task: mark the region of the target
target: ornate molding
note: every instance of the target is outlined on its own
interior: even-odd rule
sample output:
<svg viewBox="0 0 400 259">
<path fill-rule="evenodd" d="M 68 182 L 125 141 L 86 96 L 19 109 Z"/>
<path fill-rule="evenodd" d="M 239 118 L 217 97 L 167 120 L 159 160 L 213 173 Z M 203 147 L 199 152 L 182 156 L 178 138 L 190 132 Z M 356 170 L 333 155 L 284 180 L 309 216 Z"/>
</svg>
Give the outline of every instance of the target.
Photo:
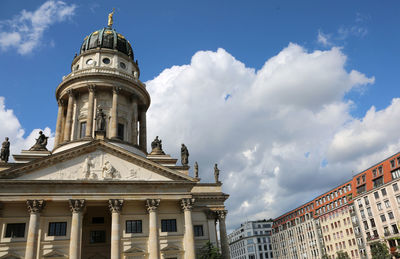
<svg viewBox="0 0 400 259">
<path fill-rule="evenodd" d="M 63 106 L 65 103 L 65 101 L 60 98 L 56 101 L 58 102 L 58 106 Z"/>
<path fill-rule="evenodd" d="M 84 199 L 70 199 L 69 202 L 70 207 L 72 212 L 76 213 L 81 212 L 83 211 L 86 205 Z"/>
<path fill-rule="evenodd" d="M 219 221 L 220 220 L 225 220 L 227 214 L 227 210 L 220 210 L 216 211 L 216 213 Z"/>
<path fill-rule="evenodd" d="M 66 92 L 70 97 L 74 97 L 74 93 L 72 89 L 68 89 Z"/>
<path fill-rule="evenodd" d="M 114 86 L 113 89 L 113 93 L 115 94 L 119 94 L 120 90 L 121 92 L 121 87 Z"/>
<path fill-rule="evenodd" d="M 112 214 L 113 213 L 120 213 L 122 209 L 123 205 L 123 200 L 121 199 L 110 199 L 109 202 L 109 208 Z"/>
<path fill-rule="evenodd" d="M 88 88 L 89 92 L 95 92 L 96 85 L 92 84 L 94 85 L 88 85 Z"/>
<path fill-rule="evenodd" d="M 45 200 L 27 200 L 27 206 L 29 213 L 40 213 L 45 206 Z"/>
<path fill-rule="evenodd" d="M 160 202 L 160 199 L 147 199 L 146 201 L 146 205 L 148 212 L 155 211 L 156 211 L 159 206 Z"/>
<path fill-rule="evenodd" d="M 193 198 L 185 198 L 181 200 L 181 206 L 184 211 L 188 210 L 192 210 L 194 206 L 195 199 Z"/>
<path fill-rule="evenodd" d="M 207 219 L 212 219 L 216 220 L 217 218 L 216 212 L 211 210 L 207 210 L 205 211 Z"/>
</svg>

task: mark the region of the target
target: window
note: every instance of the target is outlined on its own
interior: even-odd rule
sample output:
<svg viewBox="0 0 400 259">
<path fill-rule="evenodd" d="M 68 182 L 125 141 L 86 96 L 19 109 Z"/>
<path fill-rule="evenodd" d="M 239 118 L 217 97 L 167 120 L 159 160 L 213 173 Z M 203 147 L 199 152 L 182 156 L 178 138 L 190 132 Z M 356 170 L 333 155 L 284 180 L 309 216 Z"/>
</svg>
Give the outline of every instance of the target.
<svg viewBox="0 0 400 259">
<path fill-rule="evenodd" d="M 110 64 L 110 62 L 111 62 L 109 58 L 105 58 L 102 60 L 104 64 Z"/>
<path fill-rule="evenodd" d="M 391 167 L 394 168 L 395 166 L 395 160 L 394 159 L 390 161 Z"/>
<path fill-rule="evenodd" d="M 142 233 L 142 220 L 127 220 L 126 223 L 126 233 Z"/>
<path fill-rule="evenodd" d="M 378 171 L 379 171 L 379 175 L 382 175 L 383 173 L 383 167 L 381 166 L 379 166 Z"/>
<path fill-rule="evenodd" d="M 383 176 L 381 176 L 373 180 L 373 187 L 375 188 L 380 186 L 383 185 Z"/>
<path fill-rule="evenodd" d="M 194 236 L 204 236 L 203 227 L 202 225 L 194 225 Z"/>
<path fill-rule="evenodd" d="M 382 196 L 386 196 L 387 194 L 386 189 L 384 188 L 382 189 L 381 190 Z"/>
<path fill-rule="evenodd" d="M 382 208 L 381 203 L 377 203 L 377 208 L 379 211 L 383 209 Z"/>
<path fill-rule="evenodd" d="M 400 165 L 400 157 L 397 157 L 397 164 Z"/>
<path fill-rule="evenodd" d="M 177 230 L 176 219 L 164 219 L 162 220 L 161 221 L 161 226 L 162 232 L 177 232 Z"/>
<path fill-rule="evenodd" d="M 86 124 L 88 123 L 84 122 L 81 122 L 80 125 L 80 138 L 84 138 L 86 134 Z"/>
<path fill-rule="evenodd" d="M 392 179 L 396 179 L 400 177 L 400 169 L 398 169 L 396 170 L 392 172 L 391 171 L 392 177 Z"/>
<path fill-rule="evenodd" d="M 397 203 L 400 204 L 400 196 L 396 196 Z"/>
<path fill-rule="evenodd" d="M 358 187 L 357 188 L 357 194 L 360 194 L 366 191 L 366 187 L 364 183 L 363 185 L 362 185 Z"/>
<path fill-rule="evenodd" d="M 104 217 L 92 217 L 92 224 L 104 224 Z"/>
<path fill-rule="evenodd" d="M 370 216 L 372 216 L 372 212 L 370 207 L 368 207 L 367 210 L 368 216 L 372 217 Z"/>
<path fill-rule="evenodd" d="M 390 204 L 389 200 L 385 200 L 384 203 L 386 208 L 390 208 Z"/>
<path fill-rule="evenodd" d="M 49 223 L 48 236 L 66 236 L 66 234 L 67 222 L 51 222 Z"/>
<path fill-rule="evenodd" d="M 377 170 L 375 169 L 373 169 L 372 174 L 373 174 L 373 178 L 377 177 Z"/>
<path fill-rule="evenodd" d="M 394 219 L 394 217 L 393 212 L 388 212 L 388 215 L 389 219 Z"/>
<path fill-rule="evenodd" d="M 124 124 L 118 123 L 118 130 L 117 135 L 118 133 L 118 138 L 122 140 L 124 139 Z"/>
<path fill-rule="evenodd" d="M 25 233 L 25 223 L 9 223 L 11 224 L 7 224 L 5 236 L 7 238 L 23 238 Z"/>
<path fill-rule="evenodd" d="M 399 232 L 396 224 L 393 224 L 392 226 L 392 230 L 393 234 L 398 234 Z"/>
<path fill-rule="evenodd" d="M 366 175 L 364 175 L 366 174 L 362 175 L 362 182 L 364 183 L 366 180 Z"/>
<path fill-rule="evenodd" d="M 360 210 L 361 217 L 364 218 L 365 218 L 365 215 L 364 210 Z"/>
<path fill-rule="evenodd" d="M 386 221 L 386 218 L 384 214 L 382 214 L 381 216 L 380 214 L 381 221 L 384 222 Z"/>
<path fill-rule="evenodd" d="M 367 196 L 365 196 L 364 199 L 365 204 L 368 205 L 369 205 L 369 200 Z"/>
<path fill-rule="evenodd" d="M 90 243 L 105 243 L 106 237 L 105 231 L 103 230 L 96 230 L 94 231 L 90 231 Z"/>
<path fill-rule="evenodd" d="M 399 189 L 398 184 L 396 183 L 392 185 L 394 193 L 395 191 L 396 193 Z"/>
<path fill-rule="evenodd" d="M 374 219 L 372 219 L 374 218 L 370 219 L 371 227 L 376 227 L 376 225 Z"/>
<path fill-rule="evenodd" d="M 121 62 L 120 61 L 120 66 L 122 69 L 126 69 L 126 67 L 125 63 Z"/>
<path fill-rule="evenodd" d="M 377 199 L 379 198 L 379 193 L 378 192 L 374 192 L 374 196 L 376 200 Z"/>
</svg>

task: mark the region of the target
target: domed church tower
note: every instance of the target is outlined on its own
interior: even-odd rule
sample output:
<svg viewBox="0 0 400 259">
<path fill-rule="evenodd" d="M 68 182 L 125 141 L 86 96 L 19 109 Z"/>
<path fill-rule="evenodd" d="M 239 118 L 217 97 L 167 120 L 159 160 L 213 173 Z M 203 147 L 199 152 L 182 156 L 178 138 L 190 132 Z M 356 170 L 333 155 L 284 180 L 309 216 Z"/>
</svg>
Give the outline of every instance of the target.
<svg viewBox="0 0 400 259">
<path fill-rule="evenodd" d="M 134 60 L 134 55 L 130 41 L 110 26 L 93 32 L 84 38 L 80 50 L 80 54 L 75 57 L 71 65 L 71 73 L 63 78 L 56 90 L 56 96 L 58 103 L 58 115 L 56 127 L 55 143 L 53 152 L 64 150 L 75 143 L 88 141 L 95 138 L 106 138 L 124 145 L 131 145 L 146 154 L 146 112 L 150 104 L 150 98 L 145 85 L 139 80 L 140 72 L 138 62 Z"/>
</svg>

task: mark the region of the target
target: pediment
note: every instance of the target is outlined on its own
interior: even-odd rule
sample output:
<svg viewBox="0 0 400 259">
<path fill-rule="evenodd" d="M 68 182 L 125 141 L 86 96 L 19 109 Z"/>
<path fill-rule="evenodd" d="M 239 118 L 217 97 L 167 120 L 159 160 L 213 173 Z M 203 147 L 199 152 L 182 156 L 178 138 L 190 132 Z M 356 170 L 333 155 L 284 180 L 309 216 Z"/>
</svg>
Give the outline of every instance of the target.
<svg viewBox="0 0 400 259">
<path fill-rule="evenodd" d="M 132 181 L 193 181 L 195 180 L 191 177 L 177 171 L 165 167 L 157 163 L 121 148 L 102 141 L 93 141 L 93 142 L 36 160 L 19 167 L 1 172 L 0 178 L 16 179 L 21 180 L 70 180 L 93 181 L 100 181 L 104 180 L 121 181 L 127 180 Z"/>
<path fill-rule="evenodd" d="M 64 254 L 58 251 L 54 250 L 52 251 L 51 251 L 43 256 L 44 258 L 51 259 L 66 258 L 68 257 Z"/>
<path fill-rule="evenodd" d="M 12 252 L 8 251 L 10 252 L 8 252 L 5 254 L 0 256 L 0 259 L 21 259 L 21 257 Z"/>
<path fill-rule="evenodd" d="M 146 253 L 144 250 L 137 247 L 132 247 L 124 251 L 124 254 L 127 255 L 142 255 Z"/>
</svg>

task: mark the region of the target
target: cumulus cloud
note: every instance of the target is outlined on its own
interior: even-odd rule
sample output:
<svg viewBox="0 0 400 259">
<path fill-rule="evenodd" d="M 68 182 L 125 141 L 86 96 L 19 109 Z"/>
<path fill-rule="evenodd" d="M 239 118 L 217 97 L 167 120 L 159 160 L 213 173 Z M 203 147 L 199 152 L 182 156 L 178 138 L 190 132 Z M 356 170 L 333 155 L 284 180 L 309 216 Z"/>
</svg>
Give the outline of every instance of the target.
<svg viewBox="0 0 400 259">
<path fill-rule="evenodd" d="M 23 55 L 32 52 L 32 50 L 40 45 L 45 31 L 52 25 L 57 22 L 61 22 L 73 16 L 76 8 L 74 4 L 69 5 L 62 1 L 51 1 L 44 2 L 38 9 L 32 12 L 23 10 L 17 15 L 12 18 L 12 19 L 0 21 L 0 47 L 3 51 L 12 48 L 16 48 L 19 54 Z"/>
<path fill-rule="evenodd" d="M 0 136 L 3 139 L 0 139 L 0 143 L 3 142 L 5 137 L 9 137 L 11 145 L 10 148 L 10 162 L 13 162 L 12 154 L 19 154 L 22 150 L 26 150 L 35 144 L 35 140 L 39 135 L 39 131 L 42 130 L 45 135 L 49 136 L 47 148 L 51 150 L 54 144 L 54 134 L 49 127 L 42 129 L 35 129 L 27 136 L 23 136 L 25 135 L 25 131 L 22 127 L 18 119 L 14 113 L 12 109 L 7 109 L 5 103 L 5 98 L 0 95 L 0 125 L 2 125 L 0 128 Z"/>
<path fill-rule="evenodd" d="M 259 71 L 247 66 L 222 49 L 215 51 L 198 51 L 192 58 L 190 64 L 165 69 L 160 75 L 146 83 L 152 99 L 152 104 L 148 112 L 148 133 L 149 141 L 157 135 L 162 138 L 165 151 L 179 158 L 180 143 L 186 143 L 190 152 L 190 164 L 198 161 L 201 180 L 213 182 L 213 163 L 219 163 L 224 192 L 231 194 L 227 204 L 229 210 L 228 227 L 232 229 L 245 219 L 255 219 L 275 217 L 311 199 L 321 192 L 340 184 L 351 177 L 353 171 L 361 170 L 400 149 L 400 124 L 396 123 L 400 107 L 400 100 L 396 99 L 385 109 L 377 112 L 373 106 L 363 118 L 354 118 L 350 112 L 355 106 L 345 95 L 351 91 L 362 89 L 374 83 L 374 77 L 347 68 L 346 62 L 347 58 L 340 48 L 334 47 L 328 50 L 309 51 L 296 44 L 290 44 L 275 56 L 268 59 Z"/>
</svg>

